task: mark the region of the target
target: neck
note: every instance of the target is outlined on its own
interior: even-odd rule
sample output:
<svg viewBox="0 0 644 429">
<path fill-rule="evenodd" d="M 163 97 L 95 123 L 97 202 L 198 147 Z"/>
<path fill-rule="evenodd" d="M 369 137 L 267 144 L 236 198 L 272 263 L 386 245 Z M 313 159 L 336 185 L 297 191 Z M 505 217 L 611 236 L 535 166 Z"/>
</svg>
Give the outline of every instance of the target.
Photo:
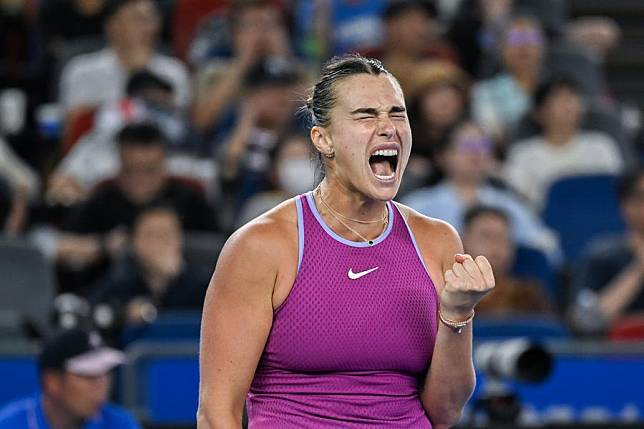
<svg viewBox="0 0 644 429">
<path fill-rule="evenodd" d="M 338 181 L 327 177 L 320 183 L 320 193 L 325 202 L 331 206 L 333 210 L 340 213 L 345 216 L 362 221 L 371 221 L 382 218 L 384 210 L 386 209 L 386 203 L 382 201 L 370 199 L 356 192 L 353 192 Z"/>
<path fill-rule="evenodd" d="M 370 199 L 349 190 L 341 184 L 326 177 L 314 194 L 317 200 L 316 204 L 321 215 L 327 224 L 339 234 L 354 241 L 373 240 L 382 234 L 388 221 L 386 202 Z"/>
<path fill-rule="evenodd" d="M 563 145 L 569 142 L 575 134 L 575 130 L 571 128 L 572 129 L 546 129 L 544 133 L 545 140 L 549 143 L 554 145 L 559 146 Z"/>
<path fill-rule="evenodd" d="M 46 419 L 52 429 L 80 429 L 83 423 L 83 420 L 69 412 L 62 406 L 57 405 L 53 399 L 43 394 L 42 406 L 43 404 L 43 411 Z"/>
<path fill-rule="evenodd" d="M 451 182 L 460 198 L 468 204 L 472 202 L 476 199 L 476 194 L 478 187 L 478 182 L 467 178 L 460 178 L 458 179 L 452 179 Z"/>
<path fill-rule="evenodd" d="M 538 73 L 533 70 L 519 70 L 513 74 L 514 78 L 519 86 L 528 94 L 532 93 L 538 81 Z"/>
<path fill-rule="evenodd" d="M 112 44 L 113 49 L 122 67 L 126 70 L 135 70 L 145 68 L 149 62 L 153 52 L 152 47 L 132 46 L 127 44 Z"/>
</svg>

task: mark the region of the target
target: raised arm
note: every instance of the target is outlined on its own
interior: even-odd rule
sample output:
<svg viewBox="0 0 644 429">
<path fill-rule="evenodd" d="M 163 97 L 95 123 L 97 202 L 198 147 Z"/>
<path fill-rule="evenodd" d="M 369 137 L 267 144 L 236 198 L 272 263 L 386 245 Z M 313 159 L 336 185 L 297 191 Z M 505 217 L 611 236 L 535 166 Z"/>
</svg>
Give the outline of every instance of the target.
<svg viewBox="0 0 644 429">
<path fill-rule="evenodd" d="M 273 311 L 272 296 L 278 273 L 277 255 L 281 252 L 273 250 L 281 245 L 275 239 L 275 226 L 268 222 L 257 223 L 243 228 L 230 238 L 222 251 L 205 300 L 203 315 L 200 346 L 200 386 L 197 419 L 199 429 L 230 428 L 241 428 L 244 402 L 271 327 Z"/>
<path fill-rule="evenodd" d="M 440 311 L 443 319 L 458 322 L 468 320 L 475 306 L 494 286 L 492 270 L 487 260 L 482 255 L 474 259 L 468 255 L 464 255 L 461 241 L 456 231 L 449 225 L 439 221 L 415 218 L 410 224 L 416 233 L 420 248 L 440 297 Z M 439 321 L 437 335 L 431 364 L 421 394 L 422 403 L 435 429 L 446 429 L 456 424 L 460 418 L 464 406 L 473 392 L 475 385 L 475 376 L 472 358 L 472 323 L 468 323 L 460 333 Z"/>
</svg>

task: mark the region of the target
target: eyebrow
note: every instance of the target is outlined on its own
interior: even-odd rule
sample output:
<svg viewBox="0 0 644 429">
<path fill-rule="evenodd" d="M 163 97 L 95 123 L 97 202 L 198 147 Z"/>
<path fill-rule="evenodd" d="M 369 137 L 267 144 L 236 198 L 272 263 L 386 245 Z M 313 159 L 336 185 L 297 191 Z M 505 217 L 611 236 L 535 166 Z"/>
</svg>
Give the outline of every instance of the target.
<svg viewBox="0 0 644 429">
<path fill-rule="evenodd" d="M 365 114 L 377 116 L 379 111 L 375 108 L 358 108 L 349 113 L 352 115 L 361 114 Z M 406 111 L 406 108 L 403 106 L 392 106 L 390 110 L 389 109 L 389 113 L 401 113 Z"/>
</svg>

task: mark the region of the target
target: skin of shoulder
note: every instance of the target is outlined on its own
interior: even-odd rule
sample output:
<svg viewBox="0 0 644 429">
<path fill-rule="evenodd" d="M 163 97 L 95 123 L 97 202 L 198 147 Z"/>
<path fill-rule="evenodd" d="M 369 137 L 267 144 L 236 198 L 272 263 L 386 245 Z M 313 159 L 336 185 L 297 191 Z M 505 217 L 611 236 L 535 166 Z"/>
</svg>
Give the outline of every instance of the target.
<svg viewBox="0 0 644 429">
<path fill-rule="evenodd" d="M 294 199 L 290 199 L 252 220 L 232 234 L 222 250 L 222 269 L 226 269 L 227 261 L 235 261 L 250 268 L 258 276 L 274 279 L 272 294 L 274 308 L 278 306 L 287 296 L 296 274 L 298 258 L 298 240 L 297 213 Z"/>
<path fill-rule="evenodd" d="M 453 226 L 444 221 L 426 216 L 400 203 L 396 203 L 402 215 L 405 219 L 414 235 L 419 249 L 433 282 L 439 293 L 441 292 L 444 285 L 444 272 L 451 268 L 455 261 L 453 256 L 458 253 L 463 253 L 463 247 L 460 236 Z"/>
</svg>

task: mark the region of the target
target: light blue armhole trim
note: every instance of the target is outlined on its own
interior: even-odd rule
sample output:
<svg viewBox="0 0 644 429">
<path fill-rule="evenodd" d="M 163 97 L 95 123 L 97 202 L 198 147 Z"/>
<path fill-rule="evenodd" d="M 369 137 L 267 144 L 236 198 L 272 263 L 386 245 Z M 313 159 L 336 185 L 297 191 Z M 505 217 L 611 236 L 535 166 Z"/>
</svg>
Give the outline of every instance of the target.
<svg viewBox="0 0 644 429">
<path fill-rule="evenodd" d="M 406 227 L 415 249 L 418 257 L 426 272 L 432 284 L 434 284 L 433 280 L 429 271 L 426 265 L 423 257 L 418 246 L 414 235 L 407 221 L 398 208 L 396 207 L 400 214 Z"/>
<path fill-rule="evenodd" d="M 297 197 L 295 200 L 297 212 L 298 232 L 298 259 L 297 274 L 299 272 L 303 257 L 304 243 L 304 226 L 303 213 L 302 202 L 301 197 Z"/>
</svg>

